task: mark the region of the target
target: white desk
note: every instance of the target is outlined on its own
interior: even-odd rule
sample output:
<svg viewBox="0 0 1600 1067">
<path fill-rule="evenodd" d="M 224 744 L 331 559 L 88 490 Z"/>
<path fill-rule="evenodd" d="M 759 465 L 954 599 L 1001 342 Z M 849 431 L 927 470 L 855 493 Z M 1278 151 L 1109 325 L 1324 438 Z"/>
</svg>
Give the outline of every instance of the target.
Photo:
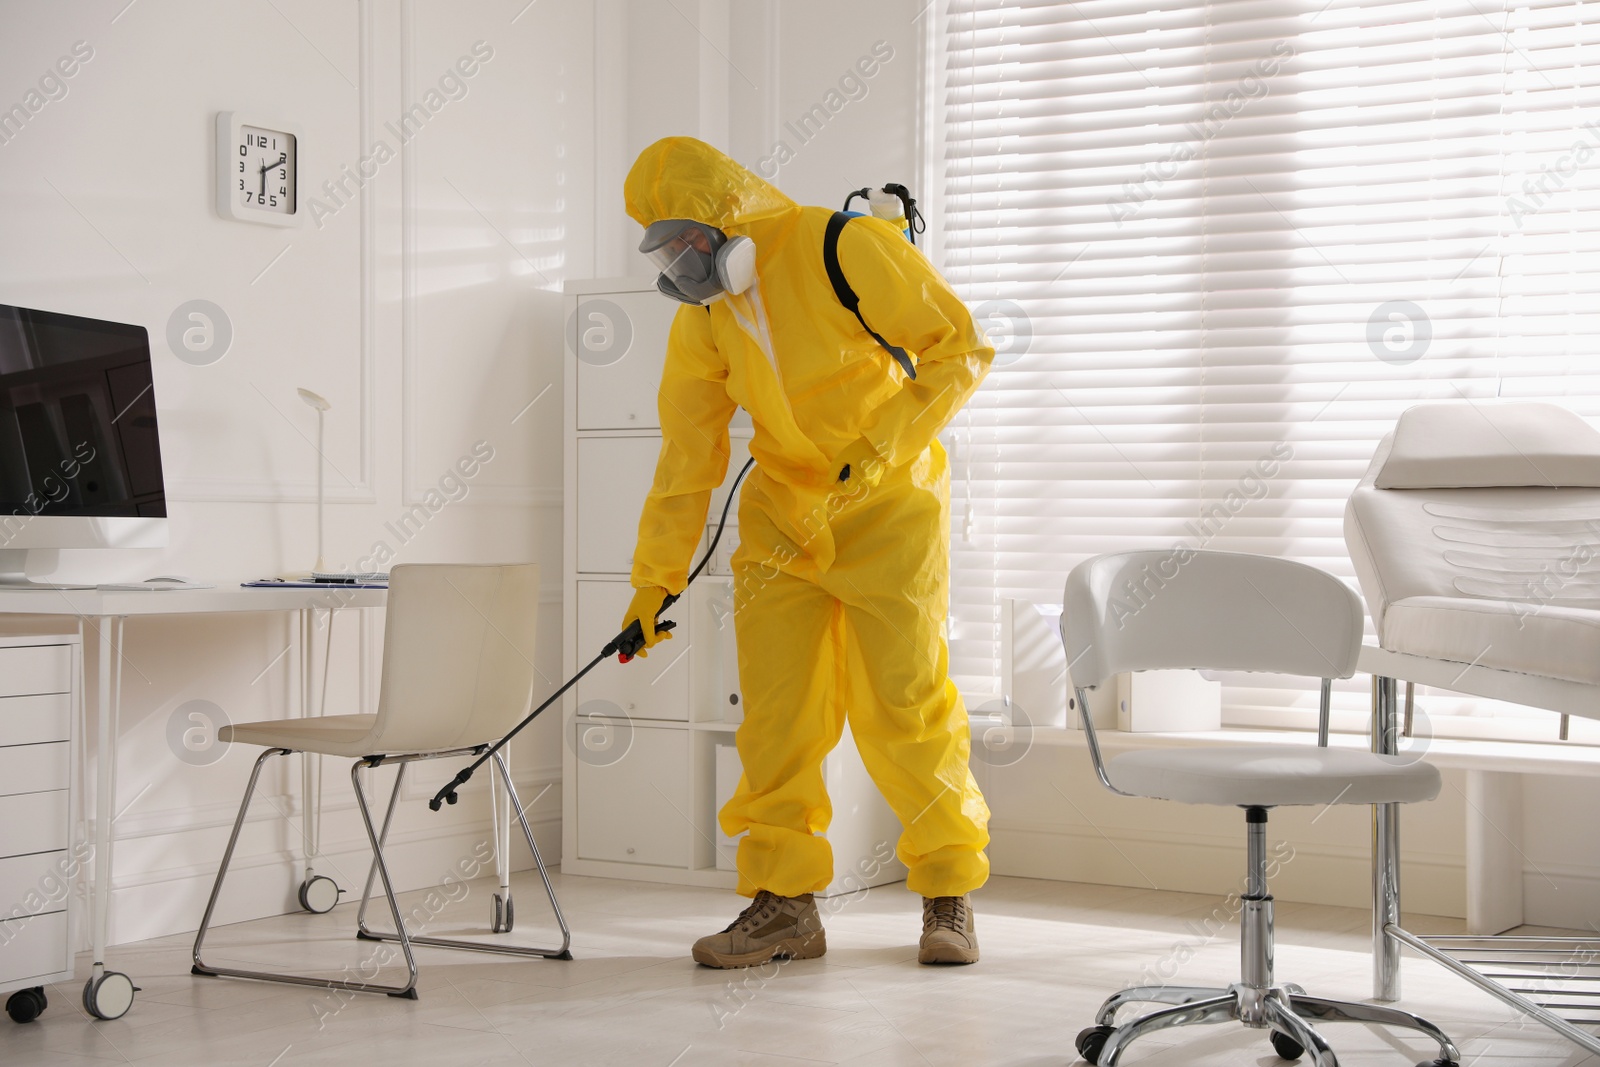
<svg viewBox="0 0 1600 1067">
<path fill-rule="evenodd" d="M 97 751 L 93 835 L 93 889 L 90 912 L 93 971 L 86 987 L 85 1005 L 93 1011 L 92 994 L 107 973 L 105 964 L 113 847 L 114 767 L 121 693 L 122 628 L 128 617 L 247 612 L 297 612 L 301 674 L 298 715 L 313 714 L 311 645 L 317 612 L 354 608 L 380 608 L 386 605 L 387 590 L 331 587 L 325 589 L 220 587 L 212 589 L 164 589 L 148 591 L 118 591 L 0 588 L 0 616 L 74 617 L 83 646 L 80 668 L 94 647 L 98 656 L 98 674 L 93 703 L 96 708 L 93 733 Z M 317 800 L 312 757 L 306 754 L 302 780 L 304 821 L 308 856 L 316 855 Z M 79 677 L 85 721 L 80 735 L 87 739 L 91 719 L 86 677 Z M 119 1002 L 116 1007 L 102 1017 L 118 1017 L 128 1009 Z M 131 1006 L 131 982 L 127 994 Z"/>
</svg>

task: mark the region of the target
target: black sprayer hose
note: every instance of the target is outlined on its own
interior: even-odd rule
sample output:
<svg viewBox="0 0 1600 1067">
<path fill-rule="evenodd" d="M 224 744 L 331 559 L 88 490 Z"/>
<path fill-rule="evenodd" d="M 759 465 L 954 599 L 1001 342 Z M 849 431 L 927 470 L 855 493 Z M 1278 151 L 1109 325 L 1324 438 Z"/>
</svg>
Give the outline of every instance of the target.
<svg viewBox="0 0 1600 1067">
<path fill-rule="evenodd" d="M 622 662 L 630 661 L 645 645 L 640 619 L 635 619 L 603 648 L 599 654 L 494 744 L 483 751 L 474 762 L 464 768 L 428 802 L 429 808 L 437 813 L 445 803 L 454 805 L 458 800 L 456 789 L 468 781 L 476 770 L 603 660 L 617 654 Z M 754 464 L 753 456 L 740 471 L 729 490 L 716 531 L 705 553 L 686 581 L 685 588 L 699 577 L 713 556 L 725 528 L 730 508 L 737 488 Z M 666 597 L 657 612 L 656 633 L 670 631 L 676 626 L 671 620 L 659 621 L 660 614 L 677 602 L 681 594 L 673 594 Z"/>
</svg>

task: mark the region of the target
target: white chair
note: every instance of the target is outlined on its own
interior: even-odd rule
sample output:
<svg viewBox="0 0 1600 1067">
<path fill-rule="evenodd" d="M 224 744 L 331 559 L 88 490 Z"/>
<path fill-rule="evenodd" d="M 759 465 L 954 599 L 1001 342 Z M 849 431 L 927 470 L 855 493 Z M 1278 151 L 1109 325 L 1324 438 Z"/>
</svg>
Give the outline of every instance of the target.
<svg viewBox="0 0 1600 1067">
<path fill-rule="evenodd" d="M 543 949 L 409 935 L 382 852 L 409 764 L 421 760 L 478 755 L 517 724 L 530 705 L 535 671 L 533 661 L 539 578 L 538 565 L 402 565 L 391 570 L 378 712 L 236 724 L 218 731 L 220 740 L 265 746 L 254 765 L 193 948 L 193 974 L 238 977 L 390 995 L 415 1000 L 417 970 L 411 946 L 422 945 L 570 960 L 570 934 L 505 762 L 496 753 L 495 762 L 538 869 L 563 938 L 560 948 Z M 263 766 L 271 757 L 306 752 L 354 758 L 350 777 L 374 855 L 356 921 L 360 940 L 399 941 L 408 972 L 404 986 L 227 968 L 203 962 L 201 949 Z M 359 772 L 392 764 L 398 769 L 381 830 L 375 828 Z M 373 932 L 364 921 L 375 875 L 381 882 L 394 924 L 394 932 Z"/>
<path fill-rule="evenodd" d="M 1353 675 L 1363 630 L 1360 601 L 1342 582 L 1312 567 L 1264 556 L 1184 549 L 1098 556 L 1075 567 L 1065 583 L 1062 635 L 1089 751 L 1101 784 L 1122 795 L 1245 808 L 1248 852 L 1246 890 L 1241 899 L 1241 981 L 1226 988 L 1148 986 L 1125 989 L 1103 1002 L 1094 1025 L 1078 1035 L 1077 1050 L 1091 1064 L 1114 1067 L 1132 1040 L 1168 1027 L 1233 1020 L 1269 1032 L 1272 1046 L 1285 1059 L 1308 1055 L 1316 1067 L 1337 1067 L 1337 1058 L 1307 1019 L 1376 1023 L 1420 1031 L 1439 1045 L 1439 1056 L 1428 1067 L 1459 1067 L 1459 1053 L 1445 1034 L 1422 1018 L 1392 1008 L 1309 996 L 1299 986 L 1274 984 L 1272 902 L 1267 883 L 1266 825 L 1268 809 L 1282 805 L 1403 803 L 1433 799 L 1440 787 L 1439 773 L 1430 766 L 1397 757 L 1326 747 L 1331 680 Z M 1272 672 L 1322 678 L 1320 743 L 1138 750 L 1103 760 L 1085 692 L 1124 672 L 1156 669 L 1210 669 Z M 1120 1007 L 1140 1001 L 1168 1006 L 1119 1024 L 1114 1020 Z"/>
<path fill-rule="evenodd" d="M 1600 718 L 1600 432 L 1568 409 L 1545 403 L 1459 401 L 1416 405 L 1403 413 L 1394 431 L 1383 439 L 1345 511 L 1345 538 L 1378 638 L 1378 646 L 1362 649 L 1361 668 L 1375 675 L 1374 743 L 1376 751 L 1393 751 L 1408 728 L 1415 683 L 1560 712 L 1560 738 L 1567 737 L 1567 715 Z M 1375 820 L 1376 902 L 1374 996 L 1383 1001 L 1397 998 L 1399 949 L 1406 944 L 1590 1052 L 1600 1054 L 1600 1039 L 1572 1022 L 1595 1023 L 1600 939 L 1417 937 L 1400 926 L 1398 849 L 1392 808 L 1382 807 Z M 1468 890 L 1469 929 L 1500 930 L 1508 924 L 1486 902 L 1481 909 Z M 1407 682 L 1403 727 L 1395 680 Z M 1468 964 L 1489 963 L 1486 975 Z M 1572 1021 L 1555 1012 L 1577 1013 Z"/>
</svg>

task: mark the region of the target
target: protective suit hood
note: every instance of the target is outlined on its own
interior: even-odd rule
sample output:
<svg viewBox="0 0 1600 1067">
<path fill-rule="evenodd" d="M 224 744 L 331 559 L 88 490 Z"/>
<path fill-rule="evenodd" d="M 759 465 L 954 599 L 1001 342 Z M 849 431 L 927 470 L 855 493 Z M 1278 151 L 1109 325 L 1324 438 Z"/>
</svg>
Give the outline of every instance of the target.
<svg viewBox="0 0 1600 1067">
<path fill-rule="evenodd" d="M 665 219 L 690 219 L 733 233 L 749 224 L 799 210 L 799 205 L 779 190 L 714 147 L 695 138 L 678 136 L 659 140 L 642 151 L 627 175 L 624 188 L 626 209 L 631 218 L 646 227 Z"/>
</svg>

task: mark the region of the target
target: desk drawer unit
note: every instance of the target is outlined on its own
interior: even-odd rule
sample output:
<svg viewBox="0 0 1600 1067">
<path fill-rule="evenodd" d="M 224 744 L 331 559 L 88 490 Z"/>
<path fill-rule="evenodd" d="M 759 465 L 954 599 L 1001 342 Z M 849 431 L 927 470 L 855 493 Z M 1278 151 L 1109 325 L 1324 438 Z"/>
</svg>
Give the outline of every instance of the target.
<svg viewBox="0 0 1600 1067">
<path fill-rule="evenodd" d="M 70 840 L 70 801 L 75 648 L 73 643 L 40 644 L 0 643 L 0 993 L 69 978 L 73 962 L 70 942 L 71 864 L 66 862 Z"/>
</svg>

